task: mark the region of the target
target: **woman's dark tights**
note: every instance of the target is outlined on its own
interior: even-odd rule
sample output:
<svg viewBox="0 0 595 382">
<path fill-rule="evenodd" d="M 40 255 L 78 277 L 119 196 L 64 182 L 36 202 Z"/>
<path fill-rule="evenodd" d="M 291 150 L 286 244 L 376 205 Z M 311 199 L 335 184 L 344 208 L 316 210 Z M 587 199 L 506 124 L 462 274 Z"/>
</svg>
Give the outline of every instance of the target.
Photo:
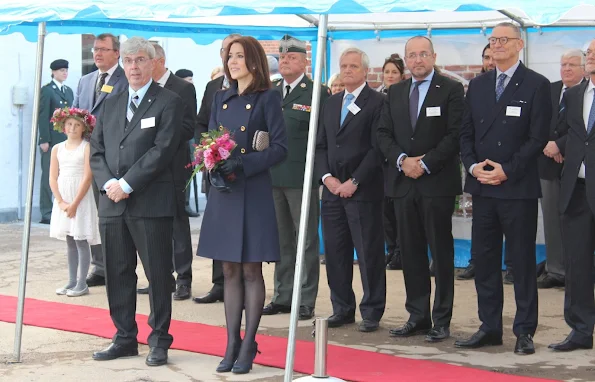
<svg viewBox="0 0 595 382">
<path fill-rule="evenodd" d="M 254 355 L 254 341 L 261 317 L 265 298 L 265 287 L 262 272 L 262 263 L 241 263 L 223 262 L 224 284 L 224 302 L 227 330 L 227 346 L 224 360 L 233 362 L 234 352 L 238 345 L 242 340 L 238 361 L 243 364 L 251 362 Z M 243 342 L 240 335 L 243 308 L 246 312 L 246 324 Z"/>
</svg>

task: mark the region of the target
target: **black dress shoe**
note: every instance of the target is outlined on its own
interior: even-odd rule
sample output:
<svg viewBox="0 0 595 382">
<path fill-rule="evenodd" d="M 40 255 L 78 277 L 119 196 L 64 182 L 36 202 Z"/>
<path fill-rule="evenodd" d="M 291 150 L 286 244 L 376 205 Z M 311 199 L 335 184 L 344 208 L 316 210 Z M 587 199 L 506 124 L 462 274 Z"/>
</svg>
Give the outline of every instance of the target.
<svg viewBox="0 0 595 382">
<path fill-rule="evenodd" d="M 87 277 L 86 282 L 88 287 L 100 286 L 104 286 L 105 284 L 105 277 L 94 274 L 92 274 Z"/>
<path fill-rule="evenodd" d="M 387 265 L 386 269 L 389 270 L 401 270 L 402 268 L 402 263 L 401 254 L 400 250 L 395 250 L 392 255 L 388 264 Z"/>
<path fill-rule="evenodd" d="M 262 314 L 265 315 L 275 315 L 279 313 L 290 313 L 291 311 L 291 307 L 289 306 L 282 305 L 271 302 L 264 307 L 263 310 Z"/>
<path fill-rule="evenodd" d="M 200 213 L 194 211 L 188 206 L 186 206 L 185 209 L 185 211 L 188 217 L 199 217 L 200 215 Z"/>
<path fill-rule="evenodd" d="M 313 307 L 305 306 L 300 306 L 299 311 L 299 320 L 307 320 L 313 318 L 314 314 L 314 309 Z"/>
<path fill-rule="evenodd" d="M 548 274 L 546 274 L 537 280 L 537 287 L 541 289 L 546 289 L 558 287 L 564 287 L 565 285 L 564 281 L 556 278 Z"/>
<path fill-rule="evenodd" d="M 442 327 L 434 326 L 428 333 L 425 338 L 425 341 L 433 343 L 442 341 L 450 337 L 450 332 L 449 327 L 441 326 Z"/>
<path fill-rule="evenodd" d="M 517 339 L 515 346 L 514 353 L 518 355 L 529 355 L 535 353 L 535 349 L 531 334 L 521 334 Z"/>
<path fill-rule="evenodd" d="M 190 298 L 191 290 L 190 286 L 188 285 L 178 285 L 173 295 L 173 299 L 176 300 L 185 300 Z"/>
<path fill-rule="evenodd" d="M 392 337 L 409 337 L 415 335 L 422 335 L 427 334 L 431 327 L 430 325 L 416 324 L 418 323 L 410 322 L 408 321 L 406 324 L 399 328 L 389 330 L 389 335 Z"/>
<path fill-rule="evenodd" d="M 471 262 L 465 269 L 464 271 L 457 276 L 457 280 L 470 280 L 474 278 L 475 276 L 475 265 Z"/>
<path fill-rule="evenodd" d="M 148 295 L 149 293 L 149 287 L 145 287 L 143 288 L 137 288 L 137 294 L 144 295 Z"/>
<path fill-rule="evenodd" d="M 358 331 L 363 332 L 373 332 L 379 329 L 379 322 L 371 320 L 364 319 L 359 325 L 358 327 Z"/>
<path fill-rule="evenodd" d="M 503 283 L 506 284 L 510 285 L 514 284 L 514 278 L 512 269 L 508 268 L 507 268 L 503 279 Z"/>
<path fill-rule="evenodd" d="M 571 340 L 567 338 L 563 341 L 562 342 L 549 345 L 548 348 L 556 351 L 563 352 L 567 352 L 576 350 L 581 349 L 591 349 L 593 348 L 592 337 L 590 345 L 580 344 Z"/>
<path fill-rule="evenodd" d="M 472 349 L 479 348 L 485 346 L 491 346 L 502 345 L 502 337 L 497 335 L 493 334 L 486 333 L 480 330 L 475 333 L 468 339 L 464 340 L 459 340 L 454 343 L 455 347 L 459 348 L 463 348 Z"/>
<path fill-rule="evenodd" d="M 39 223 L 42 224 L 50 224 L 51 220 L 49 219 L 41 219 Z"/>
<path fill-rule="evenodd" d="M 213 289 L 206 294 L 206 295 L 199 297 L 192 298 L 194 302 L 200 304 L 207 304 L 214 303 L 219 301 L 223 302 L 224 300 L 224 295 L 222 290 L 217 290 Z"/>
<path fill-rule="evenodd" d="M 335 328 L 340 327 L 347 324 L 351 324 L 355 322 L 355 317 L 353 316 L 348 316 L 340 314 L 332 314 L 328 319 L 328 327 L 331 328 Z"/>
<path fill-rule="evenodd" d="M 110 346 L 103 350 L 94 353 L 92 357 L 95 360 L 100 361 L 104 361 L 111 360 L 123 357 L 127 357 L 138 356 L 138 345 L 132 345 L 126 346 L 113 343 Z"/>
<path fill-rule="evenodd" d="M 167 364 L 168 358 L 168 350 L 163 348 L 155 347 L 151 347 L 146 359 L 146 365 L 151 366 L 159 366 Z"/>
</svg>

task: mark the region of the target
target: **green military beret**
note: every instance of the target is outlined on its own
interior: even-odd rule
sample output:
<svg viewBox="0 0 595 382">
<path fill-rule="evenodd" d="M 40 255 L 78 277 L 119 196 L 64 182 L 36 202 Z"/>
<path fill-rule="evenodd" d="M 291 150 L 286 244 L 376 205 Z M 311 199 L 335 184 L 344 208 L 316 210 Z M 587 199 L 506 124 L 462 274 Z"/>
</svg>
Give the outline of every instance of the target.
<svg viewBox="0 0 595 382">
<path fill-rule="evenodd" d="M 279 52 L 284 54 L 293 52 L 306 54 L 306 43 L 293 37 L 289 35 L 285 35 L 280 41 L 279 48 Z"/>
</svg>

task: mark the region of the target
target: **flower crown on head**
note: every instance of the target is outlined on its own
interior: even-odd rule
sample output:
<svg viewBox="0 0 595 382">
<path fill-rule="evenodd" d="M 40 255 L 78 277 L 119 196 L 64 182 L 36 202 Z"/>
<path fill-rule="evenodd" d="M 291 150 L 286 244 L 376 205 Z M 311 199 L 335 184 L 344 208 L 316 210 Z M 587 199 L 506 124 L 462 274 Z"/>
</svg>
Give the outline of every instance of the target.
<svg viewBox="0 0 595 382">
<path fill-rule="evenodd" d="M 96 123 L 96 118 L 88 110 L 71 107 L 71 108 L 66 107 L 62 108 L 57 108 L 54 112 L 50 122 L 52 122 L 54 126 L 54 130 L 63 133 L 64 131 L 64 125 L 67 120 L 71 118 L 75 119 L 82 123 L 85 127 L 85 131 L 83 135 L 86 138 L 90 137 Z"/>
</svg>

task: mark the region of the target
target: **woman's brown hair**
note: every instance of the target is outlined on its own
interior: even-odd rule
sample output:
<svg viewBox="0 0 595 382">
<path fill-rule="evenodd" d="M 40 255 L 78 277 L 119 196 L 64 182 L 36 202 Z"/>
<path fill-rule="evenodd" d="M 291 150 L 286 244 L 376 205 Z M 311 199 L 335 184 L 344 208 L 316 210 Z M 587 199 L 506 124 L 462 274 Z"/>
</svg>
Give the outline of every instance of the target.
<svg viewBox="0 0 595 382">
<path fill-rule="evenodd" d="M 386 59 L 383 65 L 382 69 L 383 73 L 387 64 L 391 63 L 396 66 L 402 77 L 404 74 L 404 63 L 402 59 L 399 54 L 395 53 L 394 54 L 390 54 L 392 55 Z"/>
<path fill-rule="evenodd" d="M 249 86 L 244 90 L 244 94 L 263 91 L 270 89 L 272 85 L 271 84 L 268 65 L 268 61 L 264 50 L 260 43 L 254 38 L 250 36 L 243 36 L 234 39 L 229 44 L 225 52 L 225 57 L 229 57 L 229 53 L 232 45 L 239 44 L 243 47 L 244 53 L 245 63 L 248 71 L 252 74 L 253 78 Z M 228 64 L 228 60 L 225 60 L 224 65 L 225 74 L 230 83 L 231 84 L 237 86 L 237 81 L 232 79 Z"/>
</svg>

